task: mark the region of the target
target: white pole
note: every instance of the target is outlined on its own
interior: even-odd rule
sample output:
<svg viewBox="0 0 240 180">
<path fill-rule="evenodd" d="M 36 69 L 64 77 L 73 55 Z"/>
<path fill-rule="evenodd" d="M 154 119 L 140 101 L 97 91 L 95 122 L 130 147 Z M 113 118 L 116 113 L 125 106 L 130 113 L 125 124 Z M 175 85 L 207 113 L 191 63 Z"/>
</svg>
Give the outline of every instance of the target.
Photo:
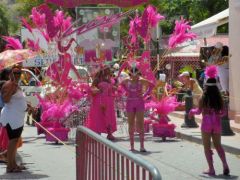
<svg viewBox="0 0 240 180">
<path fill-rule="evenodd" d="M 159 66 L 160 60 L 159 47 L 160 31 L 159 33 L 159 24 L 158 22 L 156 30 L 156 34 L 157 38 L 156 37 L 157 41 L 157 69 L 158 71 L 160 67 Z"/>
</svg>

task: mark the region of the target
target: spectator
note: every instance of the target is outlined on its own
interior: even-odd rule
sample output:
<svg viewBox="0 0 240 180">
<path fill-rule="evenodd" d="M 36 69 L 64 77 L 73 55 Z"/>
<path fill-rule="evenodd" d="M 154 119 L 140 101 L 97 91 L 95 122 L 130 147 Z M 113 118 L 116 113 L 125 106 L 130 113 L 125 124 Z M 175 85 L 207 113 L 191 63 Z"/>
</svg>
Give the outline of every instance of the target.
<svg viewBox="0 0 240 180">
<path fill-rule="evenodd" d="M 7 160 L 7 150 L 8 140 L 7 133 L 5 127 L 1 127 L 0 125 L 0 160 L 4 162 L 8 161 Z M 10 69 L 9 71 L 9 69 L 5 69 L 1 72 L 0 77 L 0 91 L 4 83 L 8 80 L 9 80 Z M 4 103 L 0 92 L 0 113 L 3 107 L 4 107 Z"/>
<path fill-rule="evenodd" d="M 199 99 L 200 99 L 203 93 L 203 91 L 201 87 L 199 85 L 197 81 L 198 80 L 196 80 L 192 78 L 190 78 L 190 76 L 189 72 L 186 71 L 179 75 L 179 77 L 180 79 L 184 85 L 183 88 L 185 90 L 191 90 L 193 95 L 193 104 L 195 107 L 198 106 Z"/>
<path fill-rule="evenodd" d="M 5 128 L 6 128 L 9 140 L 7 151 L 7 167 L 6 169 L 7 173 L 16 172 L 20 172 L 25 169 L 25 167 L 21 165 L 17 165 L 16 160 L 16 158 L 17 146 L 23 130 L 25 113 L 27 109 L 27 106 L 26 99 L 23 93 L 18 84 L 19 79 L 20 81 L 21 71 L 21 67 L 19 66 L 14 66 L 11 71 L 10 76 L 10 80 L 6 81 L 3 86 L 1 90 L 2 97 L 5 105 L 4 106 L 1 112 L 0 122 L 2 123 Z"/>
</svg>

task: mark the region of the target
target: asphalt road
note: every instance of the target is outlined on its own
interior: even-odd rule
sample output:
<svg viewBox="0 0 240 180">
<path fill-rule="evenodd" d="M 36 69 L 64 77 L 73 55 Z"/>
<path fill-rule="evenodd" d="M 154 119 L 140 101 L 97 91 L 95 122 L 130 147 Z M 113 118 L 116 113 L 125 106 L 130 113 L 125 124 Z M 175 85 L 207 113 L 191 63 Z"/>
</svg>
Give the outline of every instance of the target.
<svg viewBox="0 0 240 180">
<path fill-rule="evenodd" d="M 151 134 L 146 134 L 146 142 L 145 146 L 148 151 L 147 153 L 142 153 L 136 152 L 135 154 L 143 158 L 158 167 L 164 180 L 183 180 L 206 179 L 240 179 L 240 158 L 235 155 L 229 154 L 227 152 L 227 160 L 228 160 L 231 172 L 231 176 L 225 178 L 222 174 L 222 168 L 221 163 L 216 153 L 214 155 L 214 159 L 217 176 L 215 177 L 209 177 L 201 173 L 207 166 L 203 152 L 202 146 L 197 144 L 192 143 L 178 139 L 174 139 L 163 142 L 157 138 L 153 138 Z M 70 142 L 67 146 L 46 142 L 44 137 L 36 135 L 36 128 L 27 126 L 24 130 L 23 136 L 24 144 L 19 150 L 18 160 L 22 162 L 27 166 L 28 170 L 22 173 L 8 174 L 5 173 L 6 168 L 5 164 L 0 164 L 0 179 L 39 179 L 62 180 L 72 180 L 76 179 L 75 164 L 75 147 Z M 119 128 L 119 131 L 114 135 L 118 138 L 115 143 L 124 148 L 128 149 L 129 145 L 129 140 L 126 133 L 126 128 Z M 139 148 L 138 136 L 135 136 L 136 141 L 135 146 L 137 150 Z"/>
</svg>

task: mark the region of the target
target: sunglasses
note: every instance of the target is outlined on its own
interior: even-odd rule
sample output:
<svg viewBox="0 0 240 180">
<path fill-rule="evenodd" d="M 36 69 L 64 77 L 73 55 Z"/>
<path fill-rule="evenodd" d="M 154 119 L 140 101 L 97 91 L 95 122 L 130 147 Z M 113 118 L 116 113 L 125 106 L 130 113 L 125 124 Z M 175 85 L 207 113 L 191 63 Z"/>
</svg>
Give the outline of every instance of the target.
<svg viewBox="0 0 240 180">
<path fill-rule="evenodd" d="M 21 75 L 22 72 L 20 71 L 16 71 L 12 73 L 15 75 Z"/>
</svg>

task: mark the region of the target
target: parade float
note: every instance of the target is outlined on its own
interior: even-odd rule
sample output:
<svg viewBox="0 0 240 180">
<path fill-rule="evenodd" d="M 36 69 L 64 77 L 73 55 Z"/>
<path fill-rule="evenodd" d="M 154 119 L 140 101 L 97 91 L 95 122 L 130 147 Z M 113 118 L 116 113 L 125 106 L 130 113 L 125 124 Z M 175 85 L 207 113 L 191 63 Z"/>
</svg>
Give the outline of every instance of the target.
<svg viewBox="0 0 240 180">
<path fill-rule="evenodd" d="M 105 65 L 113 60 L 113 50 L 115 46 L 114 42 L 106 39 L 108 31 L 112 28 L 112 35 L 117 35 L 113 27 L 124 18 L 130 17 L 129 37 L 124 42 L 126 58 L 119 60 L 120 67 L 116 78 L 118 79 L 122 71 L 132 66 L 136 66 L 141 72 L 142 76 L 151 82 L 157 85 L 157 81 L 155 74 L 159 68 L 164 62 L 165 55 L 179 44 L 195 38 L 195 34 L 189 32 L 190 28 L 188 21 L 181 19 L 176 21 L 174 31 L 169 40 L 169 47 L 158 60 L 157 64 L 153 69 L 151 66 L 151 52 L 148 47 L 151 40 L 152 31 L 158 26 L 160 21 L 164 20 L 164 16 L 160 15 L 155 7 L 151 5 L 146 7 L 142 14 L 133 10 L 125 11 L 127 12 L 108 13 L 104 16 L 96 14 L 93 20 L 86 21 L 82 19 L 83 23 L 79 26 L 79 21 L 73 22 L 71 17 L 65 15 L 63 11 L 59 10 L 52 12 L 46 3 L 33 8 L 30 17 L 31 23 L 23 18 L 21 19 L 23 27 L 25 27 L 29 33 L 31 33 L 33 38 L 25 40 L 29 50 L 36 53 L 40 56 L 44 56 L 47 54 L 54 55 L 55 59 L 48 63 L 48 68 L 45 75 L 49 78 L 46 88 L 42 94 L 37 94 L 39 101 L 39 108 L 41 108 L 41 122 L 35 124 L 38 130 L 38 134 L 45 133 L 47 141 L 67 140 L 67 135 L 71 127 L 79 125 L 84 125 L 84 120 L 87 115 L 89 103 L 92 103 L 89 94 L 90 83 L 78 76 L 78 80 L 73 80 L 69 75 L 70 70 L 79 73 L 74 65 L 73 52 L 78 56 L 79 64 L 86 63 L 91 70 L 89 75 L 92 77 Z M 85 39 L 81 41 L 75 37 L 83 36 L 85 33 L 97 28 L 104 34 L 103 39 Z M 35 30 L 41 35 L 47 43 L 48 49 L 42 49 L 39 44 L 39 39 L 33 34 Z M 145 44 L 145 50 L 138 56 L 140 48 L 140 43 Z M 61 1 L 53 1 L 49 0 L 49 2 L 59 5 L 63 5 Z M 149 130 L 149 122 L 145 122 L 147 133 Z M 158 135 L 163 127 L 157 127 L 153 129 L 158 129 Z M 67 4 L 69 7 L 74 6 L 74 2 Z M 80 9 L 80 14 L 84 15 L 83 9 Z M 162 101 L 160 101 L 161 107 L 165 105 Z M 9 45 L 13 43 L 6 39 Z M 118 93 L 123 93 L 120 87 Z M 153 105 L 152 109 L 157 108 Z M 79 118 L 83 113 L 83 117 Z M 80 123 L 75 121 L 81 121 Z"/>
</svg>

